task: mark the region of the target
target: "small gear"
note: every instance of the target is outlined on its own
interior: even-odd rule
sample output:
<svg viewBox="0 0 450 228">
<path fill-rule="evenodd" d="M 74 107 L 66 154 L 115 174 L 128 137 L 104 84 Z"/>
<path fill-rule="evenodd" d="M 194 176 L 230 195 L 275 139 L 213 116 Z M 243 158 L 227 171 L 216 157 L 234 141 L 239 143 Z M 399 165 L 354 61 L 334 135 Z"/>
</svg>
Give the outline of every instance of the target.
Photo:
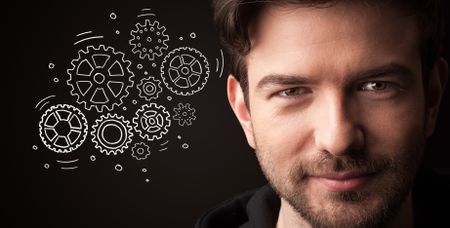
<svg viewBox="0 0 450 228">
<path fill-rule="evenodd" d="M 88 111 L 94 106 L 98 112 L 102 112 L 105 107 L 111 112 L 115 105 L 120 106 L 123 98 L 129 95 L 128 88 L 133 87 L 133 81 L 134 73 L 130 71 L 129 67 L 132 63 L 124 58 L 124 53 L 115 51 L 113 47 L 106 47 L 102 44 L 98 47 L 88 46 L 86 50 L 80 50 L 78 53 L 79 57 L 71 61 L 72 68 L 67 70 L 69 77 L 67 83 L 71 88 L 70 95 L 77 96 L 77 104 L 83 104 Z"/>
<path fill-rule="evenodd" d="M 170 114 L 166 110 L 164 106 L 159 105 L 155 103 L 149 103 L 151 104 L 146 104 L 141 107 L 136 113 L 135 117 L 133 119 L 133 123 L 135 127 L 136 132 L 138 132 L 141 138 L 151 141 L 162 138 L 162 136 L 168 133 L 168 129 L 171 125 Z"/>
<path fill-rule="evenodd" d="M 167 88 L 177 95 L 185 96 L 189 96 L 203 89 L 209 77 L 209 63 L 204 55 L 196 49 L 188 47 L 181 47 L 173 50 L 165 56 L 160 69 L 163 81 Z"/>
<path fill-rule="evenodd" d="M 186 125 L 188 126 L 192 125 L 192 121 L 196 119 L 196 116 L 194 115 L 195 111 L 195 109 L 191 107 L 189 103 L 184 104 L 180 103 L 178 104 L 178 108 L 174 108 L 173 110 L 175 113 L 175 115 L 173 117 L 174 120 L 177 120 L 179 125 L 182 126 Z"/>
<path fill-rule="evenodd" d="M 95 121 L 95 123 L 92 127 L 91 136 L 92 134 L 92 140 L 95 145 L 95 148 L 99 149 L 101 153 L 105 153 L 108 155 L 112 154 L 116 155 L 119 153 L 123 153 L 124 149 L 128 148 L 128 144 L 131 143 L 131 138 L 133 135 L 131 126 L 129 121 L 125 120 L 123 116 L 118 116 L 117 114 L 111 115 L 109 112 L 107 115 L 103 115 Z"/>
<path fill-rule="evenodd" d="M 162 91 L 161 82 L 153 77 L 151 75 L 150 77 L 142 79 L 141 80 L 137 87 L 139 91 L 139 97 L 143 98 L 148 101 L 150 101 L 153 99 L 157 99 L 159 95 Z"/>
<path fill-rule="evenodd" d="M 167 50 L 168 46 L 166 43 L 169 39 L 169 35 L 165 34 L 166 28 L 160 25 L 158 21 L 154 21 L 153 23 L 148 19 L 146 19 L 143 24 L 137 23 L 136 25 L 136 29 L 131 31 L 132 38 L 129 40 L 129 44 L 133 46 L 132 51 L 135 54 L 139 53 L 139 58 L 143 59 L 148 58 L 151 62 L 157 57 L 161 57 L 163 50 Z"/>
<path fill-rule="evenodd" d="M 66 104 L 57 104 L 59 105 L 52 106 L 46 110 L 39 123 L 39 130 L 42 141 L 46 147 L 55 152 L 60 153 L 68 153 L 79 148 L 86 138 L 88 128 L 87 121 L 84 114 L 76 107 Z"/>
<path fill-rule="evenodd" d="M 135 143 L 133 147 L 132 148 L 132 153 L 131 155 L 138 160 L 143 160 L 147 159 L 147 158 L 151 153 L 149 146 L 142 142 L 140 143 Z"/>
</svg>

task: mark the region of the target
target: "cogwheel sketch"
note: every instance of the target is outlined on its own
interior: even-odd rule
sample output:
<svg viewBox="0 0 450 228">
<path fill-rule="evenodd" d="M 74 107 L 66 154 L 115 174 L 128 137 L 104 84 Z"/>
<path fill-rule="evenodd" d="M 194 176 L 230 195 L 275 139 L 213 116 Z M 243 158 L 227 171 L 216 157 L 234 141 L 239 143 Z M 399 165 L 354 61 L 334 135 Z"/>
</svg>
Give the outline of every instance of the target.
<svg viewBox="0 0 450 228">
<path fill-rule="evenodd" d="M 129 96 L 128 88 L 133 87 L 133 81 L 134 73 L 129 69 L 131 62 L 124 59 L 124 53 L 115 51 L 113 47 L 105 47 L 103 44 L 98 47 L 88 46 L 86 50 L 80 50 L 78 53 L 79 57 L 71 61 L 72 68 L 67 70 L 69 77 L 67 83 L 71 88 L 70 95 L 77 96 L 77 104 L 83 104 L 88 111 L 94 106 L 98 112 L 102 112 L 105 107 L 111 112 L 115 105 L 120 106 L 124 97 Z"/>
<path fill-rule="evenodd" d="M 190 107 L 192 106 L 188 103 L 184 104 L 180 103 L 178 103 L 178 108 L 174 108 L 173 110 L 175 113 L 175 115 L 173 117 L 174 120 L 177 120 L 179 125 L 181 126 L 185 126 L 185 125 L 189 126 L 192 125 L 192 121 L 196 119 L 196 116 L 194 115 L 195 111 L 195 109 Z"/>
<path fill-rule="evenodd" d="M 43 114 L 39 123 L 39 130 L 42 141 L 46 147 L 55 152 L 60 153 L 68 153 L 77 149 L 85 141 L 88 128 L 87 121 L 84 114 L 76 107 L 66 104 L 58 104 L 47 109 L 44 114 Z"/>
<path fill-rule="evenodd" d="M 95 148 L 99 149 L 101 153 L 105 153 L 108 155 L 122 153 L 124 152 L 124 149 L 128 148 L 128 144 L 131 143 L 131 138 L 133 135 L 131 126 L 129 121 L 125 120 L 123 116 L 118 116 L 117 114 L 111 115 L 109 112 L 107 115 L 103 115 L 95 121 L 95 123 L 92 127 L 91 136 L 92 134 L 92 141 L 95 145 Z"/>
<path fill-rule="evenodd" d="M 146 139 L 150 141 L 157 139 L 161 139 L 163 135 L 167 134 L 169 128 L 171 124 L 170 115 L 164 106 L 159 105 L 155 103 L 152 103 L 143 105 L 137 112 L 135 116 L 132 121 L 135 127 L 136 132 L 138 132 L 141 138 Z"/>
<path fill-rule="evenodd" d="M 209 75 L 209 63 L 204 55 L 196 49 L 188 47 L 181 47 L 173 50 L 165 56 L 160 68 L 163 81 L 167 88 L 177 95 L 185 96 L 189 96 L 201 90 L 207 82 Z"/>
<path fill-rule="evenodd" d="M 169 39 L 169 36 L 165 33 L 166 29 L 165 26 L 160 26 L 159 22 L 155 21 L 151 22 L 150 19 L 145 19 L 144 24 L 138 23 L 136 25 L 136 29 L 131 31 L 131 38 L 128 43 L 133 46 L 132 51 L 135 54 L 139 53 L 139 58 L 143 59 L 148 58 L 151 62 L 157 57 L 161 57 L 163 50 L 167 50 L 168 46 L 166 43 Z"/>
<path fill-rule="evenodd" d="M 142 142 L 140 143 L 135 143 L 133 147 L 132 148 L 132 153 L 131 155 L 138 160 L 145 160 L 151 153 L 149 146 Z"/>
<path fill-rule="evenodd" d="M 153 77 L 151 75 L 150 77 L 142 79 L 141 80 L 137 87 L 139 91 L 139 97 L 143 98 L 148 101 L 152 100 L 153 99 L 157 99 L 159 95 L 162 91 L 161 82 Z"/>
</svg>

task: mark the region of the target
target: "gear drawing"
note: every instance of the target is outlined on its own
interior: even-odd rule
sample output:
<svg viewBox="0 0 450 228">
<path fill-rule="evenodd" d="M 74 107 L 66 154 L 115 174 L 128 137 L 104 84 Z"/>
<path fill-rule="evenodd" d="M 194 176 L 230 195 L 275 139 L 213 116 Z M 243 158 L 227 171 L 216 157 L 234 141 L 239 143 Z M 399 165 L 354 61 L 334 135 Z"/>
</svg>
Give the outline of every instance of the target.
<svg viewBox="0 0 450 228">
<path fill-rule="evenodd" d="M 137 23 L 136 25 L 136 29 L 131 31 L 132 38 L 129 40 L 129 44 L 133 46 L 132 51 L 135 54 L 139 53 L 139 58 L 143 59 L 148 58 L 151 62 L 157 57 L 161 57 L 163 50 L 167 50 L 168 46 L 166 43 L 169 39 L 169 35 L 165 34 L 166 29 L 165 26 L 161 26 L 157 20 L 152 23 L 149 19 L 146 19 L 143 24 Z"/>
<path fill-rule="evenodd" d="M 139 97 L 143 98 L 148 101 L 150 101 L 153 99 L 157 99 L 159 95 L 162 91 L 161 82 L 153 77 L 151 75 L 150 77 L 142 79 L 141 80 L 137 87 L 139 91 Z"/>
<path fill-rule="evenodd" d="M 168 129 L 171 125 L 170 114 L 166 110 L 164 106 L 159 105 L 155 103 L 149 103 L 151 104 L 146 104 L 141 107 L 136 113 L 135 117 L 133 119 L 133 123 L 135 127 L 136 132 L 138 132 L 141 138 L 151 141 L 162 138 L 162 136 L 168 133 Z"/>
<path fill-rule="evenodd" d="M 196 116 L 194 115 L 195 111 L 195 109 L 191 107 L 189 103 L 184 104 L 180 103 L 178 105 L 178 108 L 174 108 L 173 110 L 175 113 L 175 115 L 173 117 L 174 120 L 177 120 L 179 125 L 182 126 L 186 125 L 188 126 L 192 125 L 192 121 L 196 119 Z"/>
<path fill-rule="evenodd" d="M 189 96 L 201 90 L 207 82 L 209 75 L 209 63 L 204 55 L 196 49 L 187 47 L 181 47 L 173 50 L 165 56 L 160 68 L 163 81 L 167 88 L 177 95 L 185 96 Z"/>
<path fill-rule="evenodd" d="M 114 154 L 123 153 L 128 146 L 131 142 L 131 138 L 133 135 L 131 126 L 129 121 L 125 120 L 123 116 L 118 116 L 117 114 L 111 115 L 109 112 L 107 115 L 103 115 L 95 121 L 95 123 L 92 127 L 91 136 L 92 134 L 92 141 L 95 145 L 95 148 L 99 149 L 101 153 L 105 153 L 108 155 Z"/>
<path fill-rule="evenodd" d="M 134 73 L 129 70 L 131 62 L 124 59 L 124 53 L 115 51 L 113 47 L 105 47 L 103 44 L 98 47 L 88 46 L 86 50 L 80 50 L 78 53 L 79 57 L 71 61 L 72 68 L 67 70 L 69 77 L 67 83 L 71 88 L 70 95 L 77 96 L 77 104 L 83 104 L 88 111 L 94 106 L 98 112 L 102 112 L 105 107 L 111 112 L 115 105 L 120 106 L 123 102 L 123 98 L 129 95 L 128 88 L 132 87 L 134 82 L 132 80 Z"/>
<path fill-rule="evenodd" d="M 144 143 L 140 142 L 142 143 L 135 143 L 133 147 L 132 148 L 132 153 L 131 155 L 138 160 L 143 160 L 147 159 L 147 158 L 151 153 L 149 146 Z"/>
<path fill-rule="evenodd" d="M 46 110 L 39 123 L 39 130 L 42 141 L 46 147 L 55 152 L 60 153 L 68 153 L 79 148 L 86 138 L 88 128 L 87 121 L 84 114 L 76 107 L 66 104 L 57 104 L 59 105 L 52 106 Z"/>
</svg>

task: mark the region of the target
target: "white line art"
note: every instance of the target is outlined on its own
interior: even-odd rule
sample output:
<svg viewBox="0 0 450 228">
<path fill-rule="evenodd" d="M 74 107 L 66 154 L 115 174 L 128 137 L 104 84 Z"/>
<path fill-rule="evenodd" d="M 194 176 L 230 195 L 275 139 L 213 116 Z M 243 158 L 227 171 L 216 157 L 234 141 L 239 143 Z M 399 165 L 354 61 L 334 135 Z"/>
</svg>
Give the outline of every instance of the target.
<svg viewBox="0 0 450 228">
<path fill-rule="evenodd" d="M 132 148 L 132 153 L 131 155 L 138 160 L 143 160 L 147 159 L 147 158 L 151 153 L 149 146 L 142 142 L 140 143 L 135 143 L 133 147 Z"/>
<path fill-rule="evenodd" d="M 79 159 L 75 159 L 73 160 L 68 161 L 56 160 L 59 164 L 60 163 L 66 164 L 73 163 L 79 161 Z"/>
<path fill-rule="evenodd" d="M 183 149 L 188 149 L 189 148 L 189 144 L 185 143 L 183 143 L 182 146 Z"/>
<path fill-rule="evenodd" d="M 147 172 L 147 169 L 146 168 L 142 168 L 142 172 L 145 173 Z"/>
<path fill-rule="evenodd" d="M 157 151 L 161 151 L 159 152 L 167 150 L 168 148 L 167 147 L 165 148 L 160 149 Z"/>
<path fill-rule="evenodd" d="M 119 164 L 116 164 L 115 166 L 115 170 L 119 172 L 121 172 L 123 170 L 123 166 Z"/>
<path fill-rule="evenodd" d="M 44 145 L 51 150 L 58 153 L 68 153 L 79 148 L 86 138 L 88 126 L 87 121 L 83 113 L 75 107 L 67 104 L 57 104 L 59 105 L 51 106 L 42 116 L 39 125 L 40 136 Z"/>
<path fill-rule="evenodd" d="M 113 12 L 110 14 L 110 18 L 113 20 L 117 19 L 117 14 Z"/>
<path fill-rule="evenodd" d="M 195 109 L 191 107 L 191 104 L 187 103 L 186 104 L 178 103 L 178 108 L 174 108 L 173 110 L 175 114 L 174 116 L 173 114 L 173 119 L 177 121 L 180 126 L 188 126 L 192 125 L 192 121 L 196 119 L 195 113 Z"/>
<path fill-rule="evenodd" d="M 50 95 L 46 97 L 41 100 L 36 104 L 35 109 L 38 109 L 39 106 L 39 111 L 47 104 L 48 104 L 49 101 L 47 101 L 48 100 L 52 98 L 56 97 L 56 95 Z M 45 102 L 46 101 L 48 102 L 45 103 L 41 106 L 40 107 L 41 103 Z"/>
<path fill-rule="evenodd" d="M 50 167 L 51 166 L 47 163 L 45 163 L 44 166 L 45 169 L 49 169 Z"/>
<path fill-rule="evenodd" d="M 147 177 L 145 180 L 148 184 L 150 181 Z"/>
<path fill-rule="evenodd" d="M 147 101 L 151 101 L 153 99 L 157 99 L 162 91 L 161 82 L 154 77 L 150 76 L 151 77 L 141 79 L 140 83 L 137 86 L 137 87 L 139 91 L 139 97 L 143 98 Z"/>
<path fill-rule="evenodd" d="M 144 8 L 142 9 L 140 10 L 142 11 L 151 11 L 151 8 Z"/>
<path fill-rule="evenodd" d="M 190 32 L 190 37 L 193 39 L 197 38 L 196 37 L 196 33 L 192 32 L 191 34 Z"/>
<path fill-rule="evenodd" d="M 77 37 L 81 36 L 92 33 L 92 31 L 85 31 L 87 32 L 83 32 L 76 35 Z"/>
<path fill-rule="evenodd" d="M 132 38 L 129 40 L 129 44 L 133 47 L 132 52 L 139 55 L 139 58 L 143 59 L 148 58 L 151 62 L 157 57 L 163 56 L 162 55 L 163 50 L 167 50 L 168 46 L 167 43 L 170 37 L 165 33 L 166 29 L 165 26 L 160 26 L 159 22 L 157 21 L 152 22 L 147 18 L 142 25 L 139 22 L 135 25 L 136 29 L 131 31 L 130 34 Z"/>
<path fill-rule="evenodd" d="M 86 109 L 89 110 L 94 106 L 98 112 L 103 112 L 103 108 L 107 108 L 111 112 L 115 106 L 120 106 L 123 102 L 123 98 L 129 95 L 128 89 L 133 86 L 133 80 L 134 74 L 130 69 L 131 62 L 124 59 L 124 53 L 115 51 L 113 47 L 107 47 L 101 45 L 96 48 L 93 46 L 88 46 L 86 50 L 81 50 L 78 52 L 79 56 L 71 62 L 72 68 L 67 70 L 69 77 L 67 83 L 71 88 L 70 95 L 77 96 L 77 104 L 83 104 Z"/>
<path fill-rule="evenodd" d="M 91 132 L 92 137 L 92 141 L 95 145 L 95 148 L 99 149 L 101 153 L 105 153 L 108 155 L 114 154 L 123 153 L 128 146 L 131 142 L 131 137 L 133 136 L 132 129 L 129 121 L 125 120 L 123 116 L 118 116 L 117 114 L 111 115 L 109 112 L 107 115 L 103 115 L 98 119 L 96 120 L 94 125 L 92 126 L 93 130 Z"/>
<path fill-rule="evenodd" d="M 86 41 L 94 39 L 101 39 L 105 37 L 103 36 L 91 36 L 93 37 L 88 37 L 77 41 L 73 43 L 75 44 L 72 45 L 76 45 L 85 41 Z"/>
<path fill-rule="evenodd" d="M 147 140 L 152 141 L 156 139 L 161 139 L 163 135 L 167 134 L 171 124 L 170 115 L 164 106 L 159 105 L 155 103 L 149 103 L 151 104 L 146 104 L 141 107 L 136 113 L 135 117 L 133 119 L 133 123 L 135 127 L 135 131 L 139 133 L 140 137 Z"/>
<path fill-rule="evenodd" d="M 49 69 L 54 69 L 55 65 L 54 63 L 49 63 L 48 66 Z"/>
<path fill-rule="evenodd" d="M 167 141 L 159 145 L 162 146 L 163 146 L 169 143 L 169 140 L 167 140 Z"/>
<path fill-rule="evenodd" d="M 167 88 L 175 94 L 183 96 L 189 96 L 201 90 L 206 85 L 209 75 L 209 63 L 204 55 L 196 49 L 188 47 L 181 47 L 173 50 L 165 56 L 160 68 L 163 81 Z"/>
<path fill-rule="evenodd" d="M 38 146 L 34 145 L 32 147 L 33 150 L 38 150 Z"/>
<path fill-rule="evenodd" d="M 79 168 L 77 167 L 79 166 L 75 166 L 71 167 L 60 167 L 60 169 L 65 170 L 71 170 Z"/>
<path fill-rule="evenodd" d="M 90 158 L 90 160 L 94 162 L 96 159 L 95 155 L 91 155 Z"/>
<path fill-rule="evenodd" d="M 138 18 L 141 17 L 156 16 L 154 13 L 146 13 L 144 14 L 138 14 L 137 16 Z"/>
<path fill-rule="evenodd" d="M 217 57 L 216 60 L 216 74 L 219 70 L 217 69 L 219 69 L 219 65 L 220 65 L 220 70 L 219 77 L 220 78 L 222 77 L 224 68 L 224 56 L 223 51 L 224 50 L 220 49 L 220 55 L 221 61 L 220 59 L 220 64 L 219 63 L 219 61 Z"/>
</svg>

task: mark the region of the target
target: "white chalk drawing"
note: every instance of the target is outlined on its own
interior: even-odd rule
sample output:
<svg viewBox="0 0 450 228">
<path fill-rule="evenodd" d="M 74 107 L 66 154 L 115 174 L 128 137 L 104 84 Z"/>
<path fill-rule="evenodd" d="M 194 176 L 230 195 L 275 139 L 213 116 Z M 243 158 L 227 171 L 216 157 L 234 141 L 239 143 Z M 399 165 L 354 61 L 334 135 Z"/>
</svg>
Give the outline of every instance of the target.
<svg viewBox="0 0 450 228">
<path fill-rule="evenodd" d="M 67 83 L 71 88 L 70 95 L 77 96 L 77 104 L 83 104 L 88 111 L 94 106 L 98 112 L 103 112 L 103 108 L 107 108 L 111 112 L 115 106 L 121 106 L 123 98 L 129 95 L 128 89 L 133 86 L 133 81 L 134 73 L 129 69 L 131 62 L 124 59 L 124 53 L 115 51 L 113 47 L 107 47 L 101 45 L 97 47 L 92 46 L 88 46 L 86 50 L 80 50 L 78 53 L 79 57 L 71 61 L 72 68 L 67 70 L 69 77 Z"/>
<path fill-rule="evenodd" d="M 139 55 L 139 58 L 143 59 L 148 58 L 148 60 L 153 61 L 157 57 L 162 56 L 164 50 L 167 50 L 168 46 L 167 43 L 170 37 L 165 33 L 166 29 L 164 26 L 160 26 L 159 21 L 153 21 L 153 22 L 149 19 L 145 19 L 144 23 L 142 24 L 138 22 L 136 25 L 136 29 L 131 31 L 131 38 L 128 43 L 133 47 L 132 52 Z"/>
<path fill-rule="evenodd" d="M 119 116 L 116 114 L 111 115 L 109 112 L 107 115 L 103 115 L 95 121 L 95 123 L 92 127 L 91 136 L 92 134 L 92 141 L 95 145 L 95 148 L 99 149 L 103 153 L 110 155 L 116 155 L 119 153 L 123 153 L 125 148 L 126 150 L 131 142 L 131 138 L 133 135 L 131 126 L 129 121 L 125 120 L 123 116 Z"/>
<path fill-rule="evenodd" d="M 209 75 L 209 63 L 204 55 L 196 49 L 188 47 L 181 47 L 173 50 L 165 56 L 160 69 L 162 78 L 164 83 L 169 90 L 178 95 L 185 96 L 190 96 L 204 88 L 207 82 Z"/>
<path fill-rule="evenodd" d="M 47 163 L 45 163 L 44 166 L 45 169 L 49 169 L 50 167 L 51 166 Z"/>
<path fill-rule="evenodd" d="M 221 78 L 223 74 L 224 64 L 224 56 L 223 51 L 224 50 L 220 49 L 220 61 L 219 63 L 219 58 L 214 59 L 216 60 L 216 65 L 215 72 L 218 73 L 219 73 L 219 78 Z M 219 67 L 220 69 L 220 74 L 219 71 Z"/>
<path fill-rule="evenodd" d="M 150 76 L 151 77 L 141 79 L 140 83 L 137 86 L 137 87 L 139 91 L 139 96 L 147 101 L 151 101 L 153 99 L 157 99 L 159 95 L 162 91 L 161 82 L 154 77 Z"/>
<path fill-rule="evenodd" d="M 76 107 L 66 104 L 57 104 L 59 105 L 52 106 L 43 114 L 39 123 L 39 130 L 42 141 L 46 147 L 55 152 L 60 153 L 69 153 L 81 146 L 81 144 L 85 141 L 88 128 L 87 121 L 84 114 Z"/>
<path fill-rule="evenodd" d="M 123 171 L 123 166 L 120 164 L 116 164 L 115 166 L 115 170 L 119 172 Z"/>
<path fill-rule="evenodd" d="M 113 12 L 110 14 L 110 18 L 113 20 L 117 19 L 117 14 Z"/>
<path fill-rule="evenodd" d="M 185 143 L 183 143 L 182 146 L 183 149 L 188 149 L 189 148 L 189 144 Z"/>
<path fill-rule="evenodd" d="M 140 143 L 135 143 L 133 147 L 132 148 L 132 153 L 131 155 L 137 160 L 143 160 L 147 159 L 147 157 L 151 154 L 150 147 L 144 143 L 142 142 Z"/>
<path fill-rule="evenodd" d="M 48 104 L 51 102 L 49 100 L 57 96 L 55 95 L 50 95 L 46 97 L 41 100 L 36 104 L 35 109 L 38 109 L 40 111 Z"/>
<path fill-rule="evenodd" d="M 192 125 L 192 121 L 196 119 L 195 113 L 195 109 L 191 107 L 191 104 L 187 103 L 186 104 L 178 103 L 178 107 L 174 108 L 173 109 L 174 112 L 173 119 L 177 121 L 180 126 L 188 126 Z"/>
<path fill-rule="evenodd" d="M 60 160 L 56 160 L 56 162 L 63 165 L 63 166 L 60 167 L 60 169 L 65 170 L 73 170 L 78 168 L 78 166 L 72 163 L 75 163 L 79 161 L 79 159 L 75 159 L 73 160 L 66 161 Z"/>
<path fill-rule="evenodd" d="M 91 33 L 92 35 L 92 31 L 88 31 L 86 32 L 80 33 L 75 36 L 82 38 L 81 39 L 73 43 L 73 45 L 76 45 L 84 42 L 89 40 L 96 39 L 101 39 L 105 37 L 103 36 L 90 36 Z M 84 38 L 82 37 L 87 35 L 88 35 L 89 35 L 88 37 Z"/>
<path fill-rule="evenodd" d="M 156 16 L 156 14 L 149 12 L 152 10 L 149 8 L 145 8 L 141 9 L 141 11 L 142 13 L 137 15 L 137 17 L 145 17 L 152 16 Z"/>
<path fill-rule="evenodd" d="M 171 124 L 170 115 L 164 106 L 159 105 L 155 103 L 151 103 L 149 104 L 145 104 L 137 111 L 135 116 L 133 119 L 133 123 L 135 127 L 135 131 L 139 133 L 140 137 L 147 140 L 152 141 L 156 139 L 161 139 L 164 135 L 168 133 L 169 128 Z"/>
<path fill-rule="evenodd" d="M 197 38 L 196 37 L 196 33 L 192 32 L 191 34 L 190 32 L 190 37 L 193 39 Z"/>
<path fill-rule="evenodd" d="M 49 69 L 54 69 L 55 65 L 54 63 L 49 63 L 48 66 Z"/>
<path fill-rule="evenodd" d="M 90 158 L 90 159 L 92 162 L 96 161 L 96 159 L 95 155 L 91 155 Z"/>
<path fill-rule="evenodd" d="M 142 172 L 145 173 L 147 172 L 147 169 L 146 168 L 142 168 Z"/>
</svg>

